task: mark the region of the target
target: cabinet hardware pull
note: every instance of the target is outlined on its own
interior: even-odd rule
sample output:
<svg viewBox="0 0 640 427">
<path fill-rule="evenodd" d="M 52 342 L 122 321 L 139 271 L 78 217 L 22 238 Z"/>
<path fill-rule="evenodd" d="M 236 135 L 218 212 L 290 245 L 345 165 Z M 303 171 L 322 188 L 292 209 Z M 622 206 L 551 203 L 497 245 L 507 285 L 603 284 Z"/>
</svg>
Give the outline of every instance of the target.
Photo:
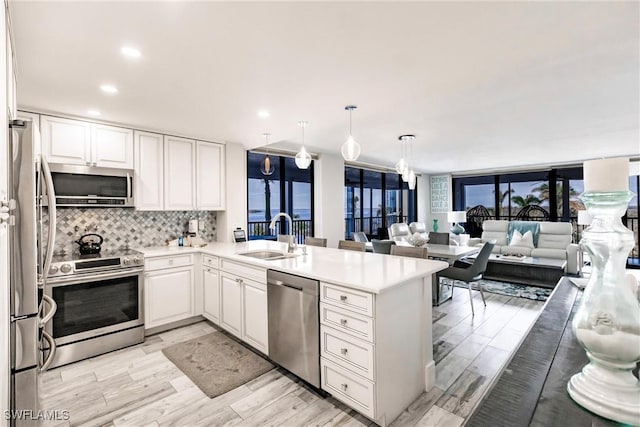
<svg viewBox="0 0 640 427">
<path fill-rule="evenodd" d="M 169 260 L 168 262 L 171 266 L 174 262 L 174 260 Z"/>
<path fill-rule="evenodd" d="M 348 387 L 348 384 L 344 383 L 341 384 L 341 388 L 343 391 L 347 391 Z"/>
<path fill-rule="evenodd" d="M 341 348 L 341 353 L 342 355 L 346 355 L 348 353 L 348 349 L 346 348 Z"/>
<path fill-rule="evenodd" d="M 347 300 L 347 296 L 345 295 L 341 295 L 340 298 L 341 301 L 345 302 Z"/>
<path fill-rule="evenodd" d="M 347 319 L 340 319 L 340 322 L 342 325 L 346 325 L 347 323 Z"/>
</svg>

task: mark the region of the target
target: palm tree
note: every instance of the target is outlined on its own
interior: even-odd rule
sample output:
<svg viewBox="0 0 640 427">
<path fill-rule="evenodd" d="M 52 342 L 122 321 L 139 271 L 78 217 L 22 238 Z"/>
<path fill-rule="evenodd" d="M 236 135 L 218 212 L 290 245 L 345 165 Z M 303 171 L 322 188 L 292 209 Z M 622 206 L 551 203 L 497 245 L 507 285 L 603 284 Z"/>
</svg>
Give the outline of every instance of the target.
<svg viewBox="0 0 640 427">
<path fill-rule="evenodd" d="M 529 194 L 524 197 L 518 195 L 514 196 L 511 197 L 511 201 L 519 207 L 519 208 L 523 208 L 527 206 L 534 205 L 539 205 L 541 200 L 532 194 Z"/>
<path fill-rule="evenodd" d="M 510 189 L 503 191 L 498 190 L 499 192 L 499 205 L 497 210 L 498 212 L 498 217 L 502 215 L 502 210 L 504 206 L 503 205 L 505 200 L 508 200 L 508 196 L 513 193 L 514 193 L 515 189 Z M 495 195 L 495 189 L 493 192 L 494 192 Z"/>
<path fill-rule="evenodd" d="M 570 199 L 569 201 L 570 211 L 573 216 L 580 209 L 584 209 L 582 202 L 578 200 L 571 200 L 571 196 L 576 196 L 579 194 L 573 187 L 569 186 L 569 195 Z M 539 193 L 538 197 L 541 203 L 550 199 L 550 195 L 548 182 L 544 182 L 546 183 L 542 183 L 536 187 L 532 188 L 532 192 L 537 192 Z M 563 183 L 559 181 L 556 185 L 556 202 L 558 207 L 562 208 L 563 190 Z"/>
</svg>

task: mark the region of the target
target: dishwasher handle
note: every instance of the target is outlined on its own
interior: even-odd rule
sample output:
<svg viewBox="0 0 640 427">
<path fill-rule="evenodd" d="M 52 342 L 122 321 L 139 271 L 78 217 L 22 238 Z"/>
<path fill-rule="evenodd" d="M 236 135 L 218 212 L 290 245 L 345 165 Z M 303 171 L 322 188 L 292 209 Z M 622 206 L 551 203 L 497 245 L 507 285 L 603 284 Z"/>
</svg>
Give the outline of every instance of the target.
<svg viewBox="0 0 640 427">
<path fill-rule="evenodd" d="M 267 285 L 280 286 L 289 288 L 312 295 L 319 296 L 319 281 L 280 272 L 273 270 L 267 270 Z"/>
</svg>

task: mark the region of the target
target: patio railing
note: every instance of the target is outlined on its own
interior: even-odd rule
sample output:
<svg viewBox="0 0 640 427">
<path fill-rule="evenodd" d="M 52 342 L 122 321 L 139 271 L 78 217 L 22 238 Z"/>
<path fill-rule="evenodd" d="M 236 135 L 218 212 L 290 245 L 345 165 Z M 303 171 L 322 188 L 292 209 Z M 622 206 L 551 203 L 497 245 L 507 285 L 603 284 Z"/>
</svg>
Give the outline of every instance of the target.
<svg viewBox="0 0 640 427">
<path fill-rule="evenodd" d="M 270 221 L 250 221 L 248 224 L 248 228 L 247 233 L 249 237 L 249 240 L 266 239 L 276 240 L 278 234 L 282 234 L 280 230 L 281 221 L 276 221 L 276 230 L 270 230 L 269 227 Z M 293 219 L 293 233 L 296 237 L 298 243 L 303 244 L 305 236 L 311 236 L 313 233 L 312 220 L 308 219 Z"/>
</svg>

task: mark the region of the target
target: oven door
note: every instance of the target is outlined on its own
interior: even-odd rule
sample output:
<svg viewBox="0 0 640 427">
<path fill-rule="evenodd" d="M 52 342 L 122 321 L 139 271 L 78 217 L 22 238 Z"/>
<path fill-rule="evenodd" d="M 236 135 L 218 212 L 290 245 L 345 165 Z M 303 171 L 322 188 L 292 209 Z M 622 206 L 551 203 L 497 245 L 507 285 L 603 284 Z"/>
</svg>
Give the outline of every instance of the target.
<svg viewBox="0 0 640 427">
<path fill-rule="evenodd" d="M 57 302 L 57 310 L 51 321 L 46 325 L 45 329 L 55 340 L 56 345 L 62 345 L 142 325 L 144 324 L 143 309 L 143 269 L 129 269 L 117 272 L 79 275 L 73 277 L 51 278 L 46 282 L 45 293 Z"/>
</svg>

